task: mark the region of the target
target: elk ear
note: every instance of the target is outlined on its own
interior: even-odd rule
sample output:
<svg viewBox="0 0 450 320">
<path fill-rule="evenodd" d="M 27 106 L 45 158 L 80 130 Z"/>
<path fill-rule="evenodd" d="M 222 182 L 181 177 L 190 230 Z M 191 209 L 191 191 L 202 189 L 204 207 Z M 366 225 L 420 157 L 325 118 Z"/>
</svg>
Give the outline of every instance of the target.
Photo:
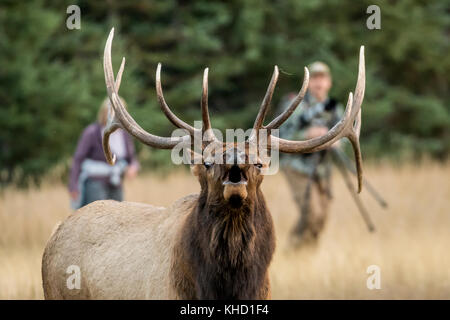
<svg viewBox="0 0 450 320">
<path fill-rule="evenodd" d="M 200 165 L 196 164 L 191 164 L 190 166 L 191 172 L 193 175 L 198 177 L 200 174 Z"/>
</svg>

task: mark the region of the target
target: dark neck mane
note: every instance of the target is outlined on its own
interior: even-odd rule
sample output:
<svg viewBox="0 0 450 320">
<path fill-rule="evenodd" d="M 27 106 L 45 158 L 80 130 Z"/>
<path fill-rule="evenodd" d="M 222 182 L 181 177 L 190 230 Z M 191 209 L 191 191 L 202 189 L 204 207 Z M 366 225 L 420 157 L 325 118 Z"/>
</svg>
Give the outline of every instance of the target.
<svg viewBox="0 0 450 320">
<path fill-rule="evenodd" d="M 178 289 L 184 291 L 185 298 L 210 299 L 254 299 L 263 298 L 264 293 L 268 290 L 268 279 L 267 271 L 274 249 L 274 236 L 272 220 L 265 203 L 262 193 L 258 190 L 253 200 L 247 200 L 240 209 L 233 208 L 229 205 L 220 202 L 208 201 L 206 194 L 201 194 L 194 210 L 187 219 L 180 240 L 178 252 L 185 262 L 178 265 L 185 270 L 184 279 L 178 278 L 178 283 L 182 282 Z"/>
</svg>

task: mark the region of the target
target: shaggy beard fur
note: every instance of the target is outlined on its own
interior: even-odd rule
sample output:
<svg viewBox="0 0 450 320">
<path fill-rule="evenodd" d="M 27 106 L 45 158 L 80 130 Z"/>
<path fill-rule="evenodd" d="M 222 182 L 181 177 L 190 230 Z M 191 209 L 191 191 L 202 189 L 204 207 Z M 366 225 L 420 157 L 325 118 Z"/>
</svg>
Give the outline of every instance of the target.
<svg viewBox="0 0 450 320">
<path fill-rule="evenodd" d="M 175 262 L 172 269 L 172 278 L 178 297 L 185 299 L 266 299 L 269 294 L 268 269 L 275 246 L 273 225 L 262 194 L 259 190 L 254 202 L 248 199 L 242 201 L 242 207 L 237 207 L 229 202 L 223 200 L 207 202 L 207 196 L 202 194 L 194 211 L 188 216 L 174 251 Z"/>
<path fill-rule="evenodd" d="M 223 198 L 216 201 L 207 200 L 207 195 L 202 192 L 196 207 L 187 218 L 178 242 L 174 249 L 174 264 L 172 270 L 172 281 L 178 296 L 184 299 L 264 299 L 269 297 L 268 267 L 272 257 L 275 246 L 274 233 L 272 220 L 265 203 L 262 193 L 258 190 L 254 201 L 249 198 L 242 200 L 241 207 L 237 206 L 235 201 L 224 202 Z"/>
</svg>

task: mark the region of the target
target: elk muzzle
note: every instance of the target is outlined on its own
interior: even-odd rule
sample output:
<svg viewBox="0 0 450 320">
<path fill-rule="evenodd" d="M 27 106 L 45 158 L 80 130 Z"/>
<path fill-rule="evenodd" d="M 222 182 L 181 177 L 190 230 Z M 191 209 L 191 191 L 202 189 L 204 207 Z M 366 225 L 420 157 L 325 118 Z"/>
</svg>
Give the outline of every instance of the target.
<svg viewBox="0 0 450 320">
<path fill-rule="evenodd" d="M 234 207 L 241 207 L 242 203 L 248 196 L 247 189 L 247 179 L 243 170 L 239 166 L 235 164 L 230 168 L 224 181 L 223 182 L 224 189 L 223 193 L 224 199 L 230 203 Z"/>
</svg>

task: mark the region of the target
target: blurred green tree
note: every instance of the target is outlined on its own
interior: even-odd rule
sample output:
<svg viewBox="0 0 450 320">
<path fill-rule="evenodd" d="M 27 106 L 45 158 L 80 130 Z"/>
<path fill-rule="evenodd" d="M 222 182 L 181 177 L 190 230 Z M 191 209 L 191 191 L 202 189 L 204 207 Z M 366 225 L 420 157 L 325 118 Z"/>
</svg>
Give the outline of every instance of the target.
<svg viewBox="0 0 450 320">
<path fill-rule="evenodd" d="M 447 158 L 450 148 L 450 118 L 448 84 L 450 61 L 448 54 L 449 7 L 443 2 L 416 0 L 378 1 L 299 1 L 295 0 L 277 1 L 262 0 L 230 1 L 203 0 L 193 1 L 78 1 L 81 11 L 81 30 L 68 30 L 65 25 L 66 9 L 73 1 L 37 0 L 29 2 L 3 1 L 0 5 L 0 133 L 0 177 L 2 181 L 25 182 L 31 177 L 36 181 L 56 164 L 69 159 L 82 128 L 92 121 L 105 94 L 101 60 L 105 41 L 110 28 L 116 26 L 113 56 L 116 71 L 123 55 L 128 58 L 121 93 L 130 106 L 130 112 L 142 126 L 153 133 L 169 135 L 173 128 L 159 110 L 154 89 L 154 75 L 157 63 L 163 62 L 162 79 L 166 99 L 175 113 L 190 123 L 200 118 L 199 102 L 203 67 L 210 67 L 210 110 L 214 127 L 221 129 L 232 127 L 250 127 L 268 84 L 274 64 L 280 66 L 281 76 L 273 103 L 277 104 L 285 93 L 298 90 L 303 76 L 303 66 L 317 59 L 329 63 L 334 76 L 332 95 L 343 101 L 356 83 L 358 48 L 363 43 L 366 47 L 367 85 L 363 116 L 362 142 L 364 155 L 372 157 L 391 156 L 414 160 L 426 154 L 441 159 Z M 377 4 L 381 9 L 381 30 L 370 30 L 366 28 L 367 6 Z M 143 149 L 141 154 L 144 163 L 154 166 L 168 159 L 165 151 Z"/>
</svg>

